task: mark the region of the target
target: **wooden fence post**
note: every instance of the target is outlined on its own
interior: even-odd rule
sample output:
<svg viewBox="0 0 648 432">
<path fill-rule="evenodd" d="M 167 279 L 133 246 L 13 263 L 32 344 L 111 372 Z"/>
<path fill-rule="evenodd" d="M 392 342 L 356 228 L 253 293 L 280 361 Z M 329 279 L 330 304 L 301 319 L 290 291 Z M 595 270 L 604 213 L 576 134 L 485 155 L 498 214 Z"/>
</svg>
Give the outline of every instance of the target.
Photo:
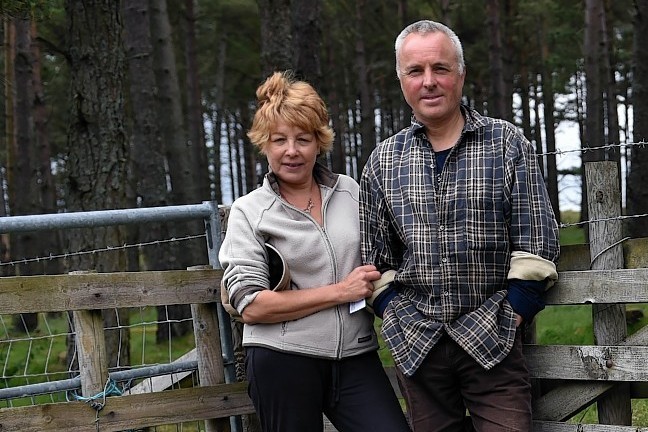
<svg viewBox="0 0 648 432">
<path fill-rule="evenodd" d="M 108 369 L 108 363 L 104 329 L 104 322 L 101 310 L 76 310 L 72 312 L 78 361 L 80 373 L 81 385 L 81 393 L 84 398 L 90 398 L 104 391 L 109 376 Z M 73 271 L 68 274 L 82 274 L 93 273 L 93 271 Z"/>
<path fill-rule="evenodd" d="M 587 187 L 588 208 L 590 219 L 594 221 L 589 223 L 589 235 L 591 263 L 589 267 L 593 270 L 612 270 L 624 268 L 622 237 L 621 210 L 620 185 L 616 162 L 591 162 L 585 164 Z M 627 330 L 625 304 L 592 304 L 594 338 L 597 345 L 618 345 L 627 337 Z M 632 413 L 629 383 L 617 383 L 598 403 L 599 424 L 632 425 Z M 612 368 L 614 359 L 609 359 Z"/>
<path fill-rule="evenodd" d="M 198 368 L 199 380 L 201 386 L 209 386 L 225 383 L 225 376 L 217 309 L 218 303 L 209 303 L 205 304 L 192 304 L 191 308 L 193 320 Z M 205 420 L 205 432 L 228 432 L 231 430 L 229 418 L 220 418 L 218 419 L 209 419 Z M 211 265 L 198 266 L 188 267 L 187 270 L 194 270 L 213 269 Z"/>
</svg>

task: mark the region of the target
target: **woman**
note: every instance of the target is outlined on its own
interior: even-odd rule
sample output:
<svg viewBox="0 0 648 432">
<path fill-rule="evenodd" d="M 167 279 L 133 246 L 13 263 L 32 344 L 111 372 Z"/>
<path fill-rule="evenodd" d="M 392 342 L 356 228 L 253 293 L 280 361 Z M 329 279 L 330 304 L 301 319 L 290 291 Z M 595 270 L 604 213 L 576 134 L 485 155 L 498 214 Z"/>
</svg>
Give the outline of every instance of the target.
<svg viewBox="0 0 648 432">
<path fill-rule="evenodd" d="M 381 276 L 373 265 L 361 265 L 359 246 L 358 184 L 348 176 L 333 173 L 315 160 L 330 149 L 334 136 L 324 102 L 309 84 L 295 80 L 289 74 L 276 72 L 257 89 L 258 108 L 248 137 L 268 159 L 270 170 L 260 188 L 236 200 L 231 207 L 226 235 L 218 257 L 224 269 L 224 283 L 231 304 L 240 314 L 244 322 L 243 344 L 246 349 L 246 369 L 250 394 L 264 431 L 299 432 L 322 431 L 324 413 L 339 431 L 406 431 L 410 430 L 377 355 L 377 337 L 373 328 L 373 316 L 364 309 L 351 313 L 350 304 L 372 295 L 372 282 Z M 271 286 L 267 243 L 281 254 L 290 274 L 290 288 L 278 290 Z"/>
</svg>

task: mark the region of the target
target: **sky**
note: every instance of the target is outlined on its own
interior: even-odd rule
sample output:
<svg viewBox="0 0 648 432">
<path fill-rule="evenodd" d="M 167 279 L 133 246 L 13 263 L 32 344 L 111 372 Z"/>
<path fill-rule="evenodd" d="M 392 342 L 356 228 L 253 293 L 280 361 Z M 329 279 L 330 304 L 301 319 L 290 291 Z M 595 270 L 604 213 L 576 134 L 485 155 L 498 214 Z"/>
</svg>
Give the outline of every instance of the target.
<svg viewBox="0 0 648 432">
<path fill-rule="evenodd" d="M 557 166 L 558 170 L 581 166 L 581 144 L 577 122 L 567 120 L 563 120 L 558 126 L 556 130 L 556 148 L 558 152 L 565 152 L 557 155 Z M 568 210 L 580 210 L 581 200 L 581 178 L 576 176 L 561 176 L 559 179 L 559 199 L 561 211 Z M 622 207 L 625 207 L 626 199 L 625 189 L 626 165 L 622 151 L 621 174 L 621 191 Z M 618 114 L 619 124 L 626 125 L 624 108 L 620 105 Z M 628 135 L 632 137 L 632 108 L 630 107 L 628 111 L 629 122 L 627 122 L 629 131 Z M 620 143 L 629 143 L 630 139 L 625 136 L 622 130 Z"/>
</svg>

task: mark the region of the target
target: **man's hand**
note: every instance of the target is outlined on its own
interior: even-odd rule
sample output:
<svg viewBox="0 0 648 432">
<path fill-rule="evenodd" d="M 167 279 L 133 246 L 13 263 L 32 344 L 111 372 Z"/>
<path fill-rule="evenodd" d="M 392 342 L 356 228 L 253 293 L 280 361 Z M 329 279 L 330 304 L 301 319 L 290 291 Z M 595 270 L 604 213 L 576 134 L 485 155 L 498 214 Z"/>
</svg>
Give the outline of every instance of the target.
<svg viewBox="0 0 648 432">
<path fill-rule="evenodd" d="M 515 312 L 516 326 L 517 327 L 518 327 L 522 324 L 523 320 L 523 317 L 520 315 L 516 313 Z"/>
</svg>

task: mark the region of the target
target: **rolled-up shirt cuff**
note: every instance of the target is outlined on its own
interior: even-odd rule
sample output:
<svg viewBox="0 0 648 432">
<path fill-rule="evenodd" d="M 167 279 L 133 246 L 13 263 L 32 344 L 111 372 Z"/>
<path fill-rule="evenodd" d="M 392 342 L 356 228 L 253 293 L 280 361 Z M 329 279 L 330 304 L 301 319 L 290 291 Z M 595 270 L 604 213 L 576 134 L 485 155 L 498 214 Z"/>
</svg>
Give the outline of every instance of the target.
<svg viewBox="0 0 648 432">
<path fill-rule="evenodd" d="M 393 284 L 390 284 L 384 291 L 377 296 L 373 303 L 373 309 L 376 316 L 382 318 L 385 310 L 390 302 L 397 294 L 396 290 L 394 289 Z"/>
<path fill-rule="evenodd" d="M 555 263 L 536 255 L 527 252 L 519 251 L 514 251 L 511 255 L 510 269 L 507 278 L 511 280 L 517 279 L 527 281 L 545 281 L 544 289 L 551 288 L 558 278 L 558 275 Z"/>
</svg>

